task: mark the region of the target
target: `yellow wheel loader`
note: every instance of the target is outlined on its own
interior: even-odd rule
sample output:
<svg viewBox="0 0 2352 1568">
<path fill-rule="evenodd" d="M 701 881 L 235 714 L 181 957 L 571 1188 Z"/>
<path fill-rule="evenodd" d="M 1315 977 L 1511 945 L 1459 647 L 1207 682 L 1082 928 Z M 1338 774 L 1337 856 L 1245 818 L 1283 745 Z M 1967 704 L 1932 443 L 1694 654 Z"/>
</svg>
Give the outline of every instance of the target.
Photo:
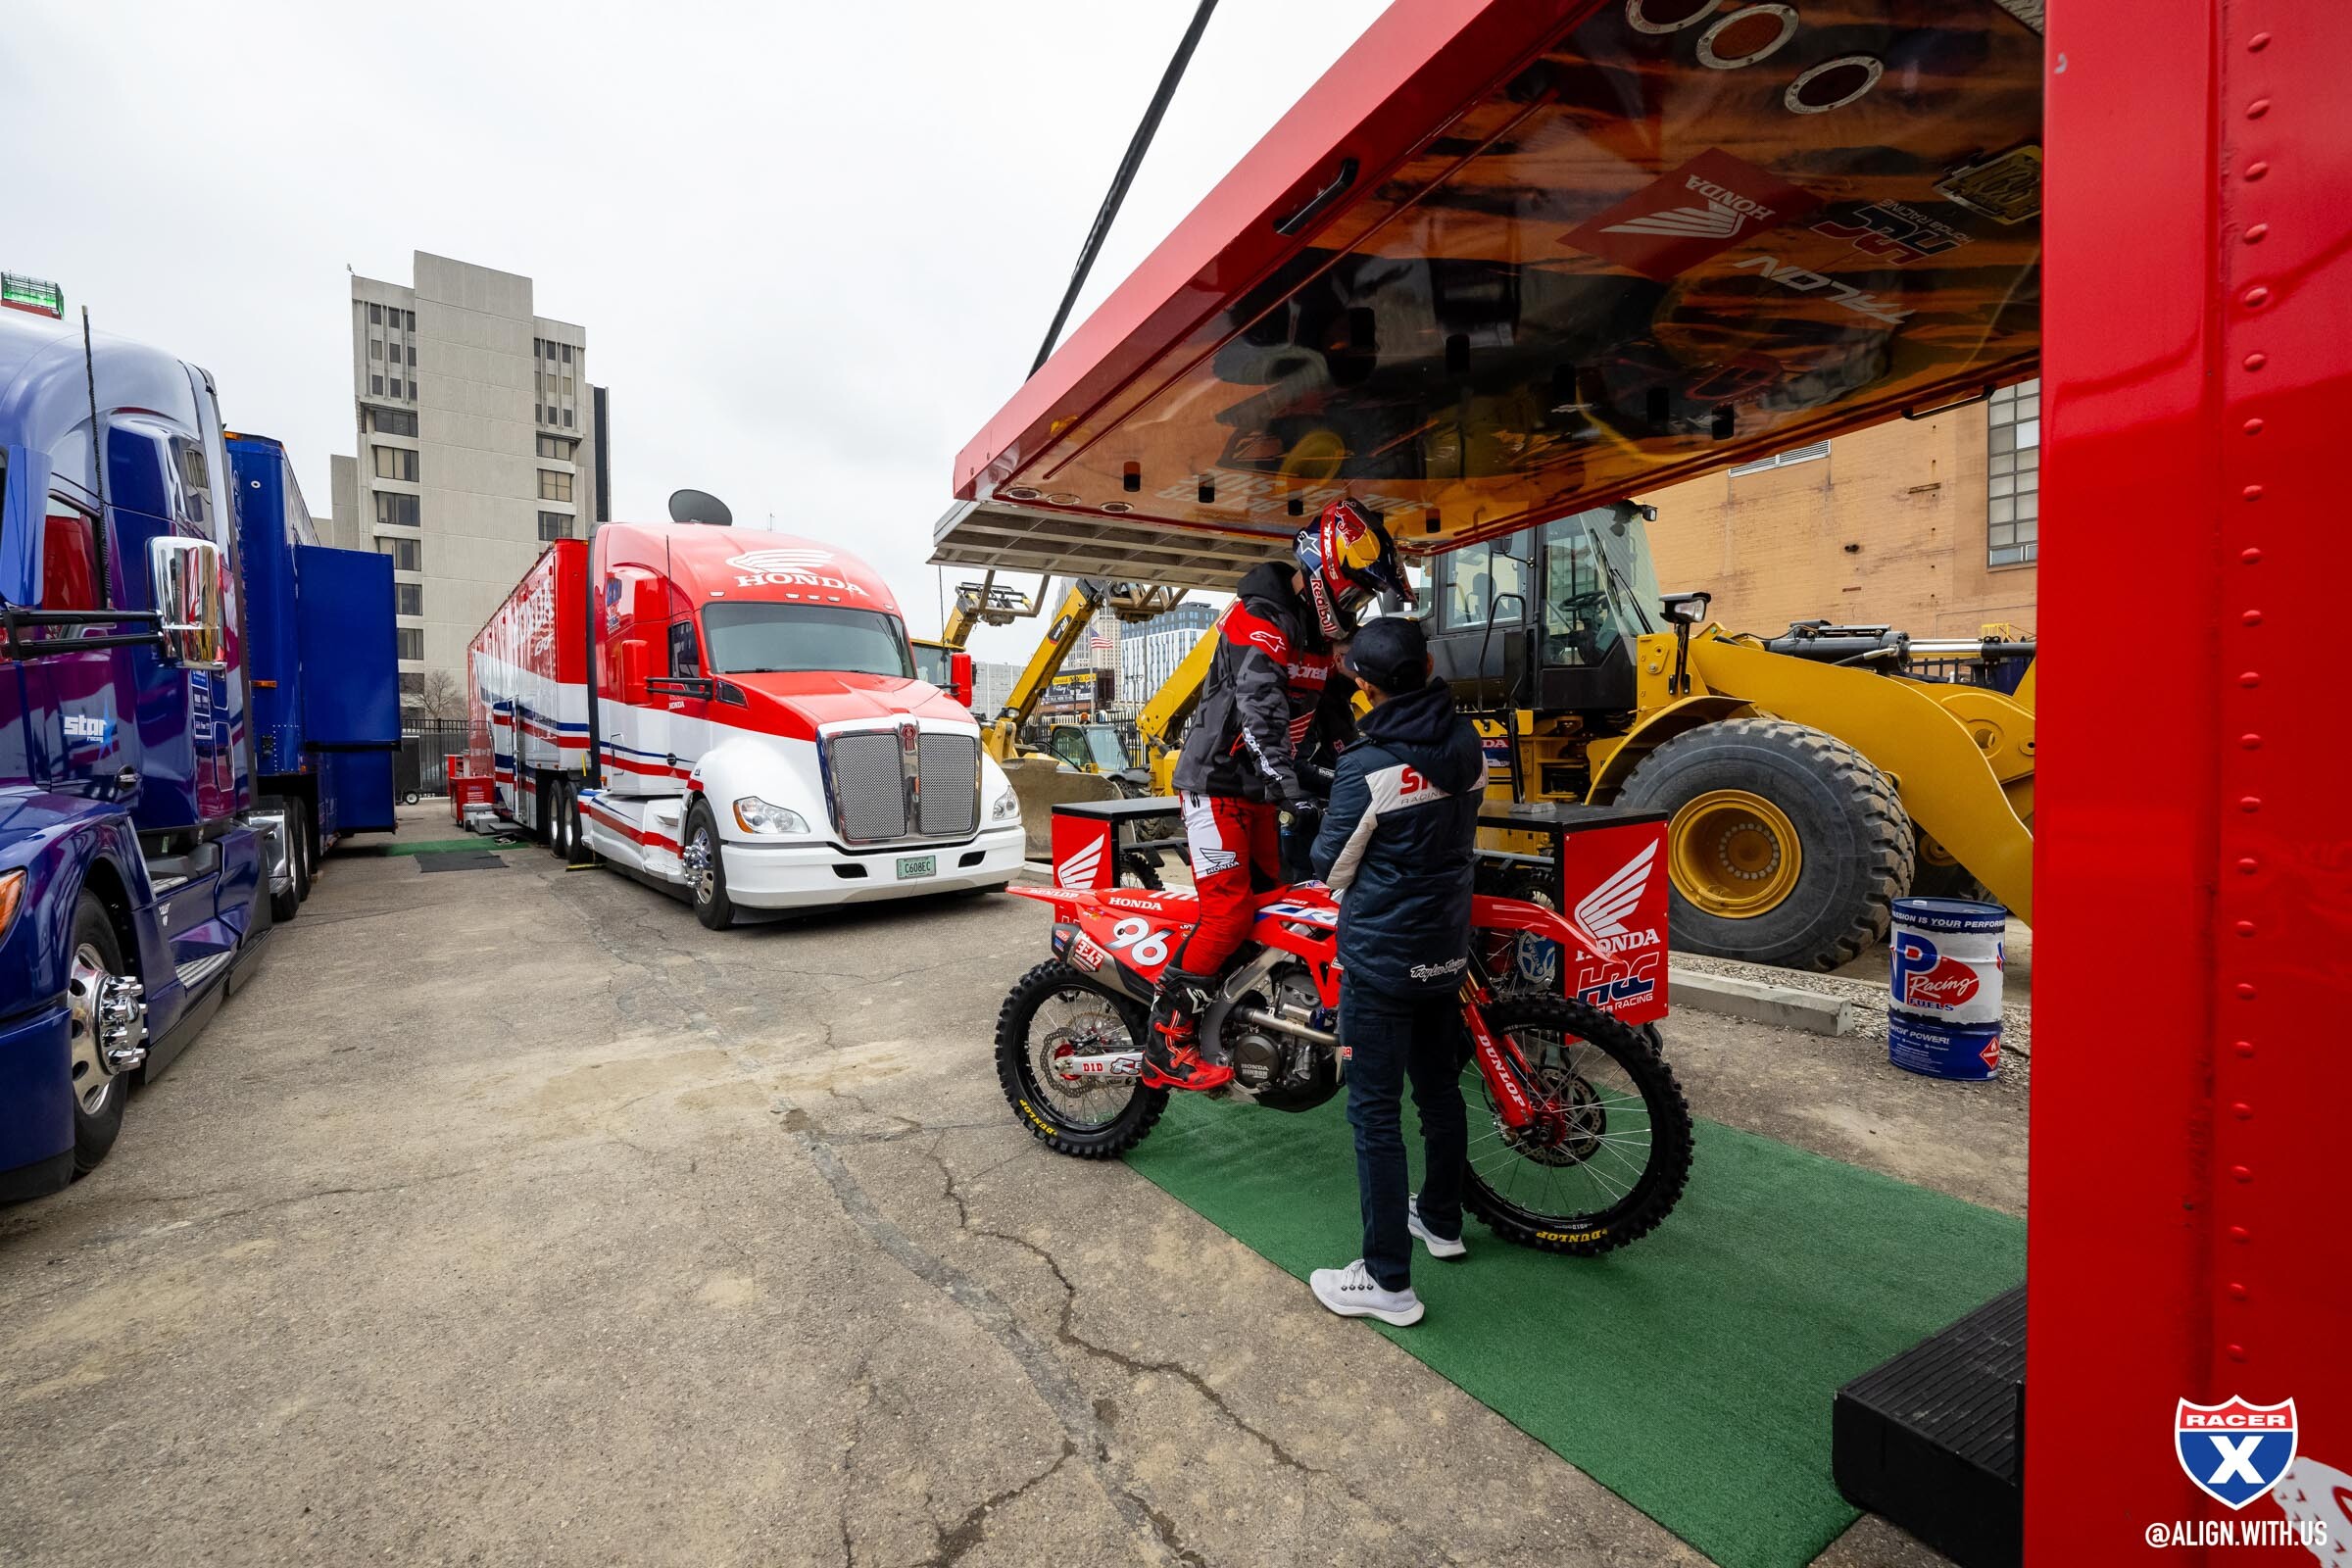
<svg viewBox="0 0 2352 1568">
<path fill-rule="evenodd" d="M 1772 639 L 1733 632 L 1707 619 L 1707 594 L 1660 594 L 1644 532 L 1651 509 L 1620 502 L 1433 559 L 1432 658 L 1487 739 L 1491 794 L 1515 800 L 1573 800 L 1650 807 L 1672 813 L 1667 843 L 1675 945 L 1687 951 L 1799 968 L 1832 969 L 1886 936 L 1891 901 L 1913 892 L 1984 890 L 2030 921 L 2034 738 L 2031 642 L 1921 643 L 1892 628 L 1801 623 Z M 2022 669 L 2013 691 L 1993 684 Z"/>
</svg>

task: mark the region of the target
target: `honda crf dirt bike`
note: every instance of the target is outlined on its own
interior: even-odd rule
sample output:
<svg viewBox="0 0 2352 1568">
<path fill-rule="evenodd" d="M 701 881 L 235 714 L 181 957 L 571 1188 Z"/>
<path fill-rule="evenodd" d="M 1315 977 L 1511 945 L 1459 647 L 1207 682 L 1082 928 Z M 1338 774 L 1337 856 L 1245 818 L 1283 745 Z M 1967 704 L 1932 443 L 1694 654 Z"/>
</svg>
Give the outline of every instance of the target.
<svg viewBox="0 0 2352 1568">
<path fill-rule="evenodd" d="M 1500 1237 L 1546 1250 L 1592 1256 L 1635 1241 L 1656 1226 L 1680 1200 L 1691 1158 L 1691 1116 L 1673 1072 L 1638 1030 L 1597 1006 L 1560 995 L 1495 993 L 1491 967 L 1532 934 L 1573 953 L 1595 948 L 1566 919 L 1532 903 L 1481 896 L 1474 900 L 1472 952 L 1460 989 L 1464 1047 L 1463 1093 L 1471 1117 L 1465 1205 Z M 1135 1147 L 1162 1114 L 1169 1091 L 1144 1087 L 1142 1044 L 1157 981 L 1197 919 L 1197 900 L 1188 891 L 1008 889 L 1054 906 L 1054 957 L 1025 973 L 1000 1008 L 997 1060 L 1004 1092 L 1037 1138 L 1065 1154 L 1101 1159 Z M 1201 1054 L 1235 1069 L 1227 1094 L 1278 1110 L 1304 1111 L 1340 1089 L 1346 1056 L 1335 1030 L 1343 977 L 1334 964 L 1339 907 L 1330 889 L 1308 882 L 1261 895 L 1251 938 L 1228 968 L 1199 1028 Z"/>
</svg>

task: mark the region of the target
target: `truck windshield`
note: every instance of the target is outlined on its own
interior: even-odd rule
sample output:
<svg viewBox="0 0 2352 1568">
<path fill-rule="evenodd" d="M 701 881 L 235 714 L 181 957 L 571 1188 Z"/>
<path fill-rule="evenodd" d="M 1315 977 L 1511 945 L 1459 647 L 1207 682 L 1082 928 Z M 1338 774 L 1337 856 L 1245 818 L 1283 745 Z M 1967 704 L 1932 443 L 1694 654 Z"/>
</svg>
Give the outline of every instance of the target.
<svg viewBox="0 0 2352 1568">
<path fill-rule="evenodd" d="M 814 671 L 841 671 L 911 678 L 914 671 L 901 620 L 884 612 L 838 607 L 747 602 L 708 605 L 703 612 L 710 667 L 713 675 Z"/>
<path fill-rule="evenodd" d="M 1544 660 L 1549 665 L 1593 665 L 1599 663 L 1623 637 L 1648 632 L 1659 595 L 1641 514 L 1628 509 L 1597 508 L 1550 522 L 1544 528 Z"/>
</svg>

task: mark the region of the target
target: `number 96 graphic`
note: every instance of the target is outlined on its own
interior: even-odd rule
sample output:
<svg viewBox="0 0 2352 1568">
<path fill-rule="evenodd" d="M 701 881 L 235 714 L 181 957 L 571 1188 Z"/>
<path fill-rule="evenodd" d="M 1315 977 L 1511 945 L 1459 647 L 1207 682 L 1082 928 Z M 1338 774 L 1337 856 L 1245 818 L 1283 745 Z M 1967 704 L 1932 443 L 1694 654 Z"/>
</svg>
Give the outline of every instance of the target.
<svg viewBox="0 0 2352 1568">
<path fill-rule="evenodd" d="M 1166 929 L 1154 929 L 1149 921 L 1139 917 L 1127 917 L 1114 926 L 1108 946 L 1114 950 L 1127 950 L 1129 958 L 1143 968 L 1157 967 L 1169 958 L 1168 939 L 1170 934 Z"/>
</svg>

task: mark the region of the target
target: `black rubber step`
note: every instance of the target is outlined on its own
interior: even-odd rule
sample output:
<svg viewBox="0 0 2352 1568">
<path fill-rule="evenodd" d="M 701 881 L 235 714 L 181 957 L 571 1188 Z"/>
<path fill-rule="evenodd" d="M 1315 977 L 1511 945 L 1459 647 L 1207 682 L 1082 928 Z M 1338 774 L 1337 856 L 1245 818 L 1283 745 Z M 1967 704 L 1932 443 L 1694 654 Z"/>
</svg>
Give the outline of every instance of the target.
<svg viewBox="0 0 2352 1568">
<path fill-rule="evenodd" d="M 1881 1514 L 1966 1568 L 2017 1568 L 2023 1557 L 2022 1466 L 2027 1288 L 2021 1285 L 1843 1387 L 1833 1407 L 1833 1471 L 1839 1490 L 1856 1506 Z"/>
</svg>

